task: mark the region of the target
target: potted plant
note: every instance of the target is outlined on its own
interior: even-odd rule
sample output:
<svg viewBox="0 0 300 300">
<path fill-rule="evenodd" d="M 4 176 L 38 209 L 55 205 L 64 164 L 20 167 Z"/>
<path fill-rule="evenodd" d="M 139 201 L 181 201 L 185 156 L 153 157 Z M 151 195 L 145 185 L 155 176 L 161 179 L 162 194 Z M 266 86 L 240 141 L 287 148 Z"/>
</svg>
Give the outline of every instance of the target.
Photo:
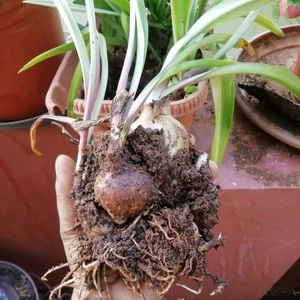
<svg viewBox="0 0 300 300">
<path fill-rule="evenodd" d="M 86 0 L 86 7 L 89 27 L 90 59 L 84 40 L 68 4 L 62 0 L 54 0 L 56 5 L 68 27 L 76 48 L 82 70 L 86 102 L 83 121 L 64 116 L 45 115 L 35 122 L 31 130 L 32 148 L 36 154 L 41 154 L 36 147 L 36 129 L 43 120 L 48 119 L 69 124 L 79 132 L 79 148 L 72 196 L 75 203 L 80 224 L 79 228 L 83 261 L 75 262 L 89 285 L 94 286 L 99 294 L 103 294 L 100 285 L 103 275 L 103 268 L 109 267 L 118 272 L 130 289 L 141 295 L 143 286 L 149 286 L 162 295 L 166 293 L 173 283 L 197 294 L 201 292 L 202 280 L 204 276 L 210 277 L 218 284 L 217 293 L 227 284 L 208 272 L 206 265 L 206 251 L 221 246 L 222 238 L 215 238 L 212 229 L 218 221 L 218 188 L 212 183 L 207 154 L 200 153 L 192 146 L 185 128 L 171 116 L 168 95 L 202 80 L 210 80 L 215 102 L 216 125 L 211 157 L 218 162 L 222 159 L 231 124 L 235 92 L 234 73 L 255 73 L 272 79 L 300 95 L 299 78 L 284 68 L 254 63 L 241 63 L 215 58 L 224 56 L 229 49 L 239 41 L 245 30 L 254 20 L 262 21 L 256 9 L 270 1 L 224 1 L 211 9 L 192 26 L 169 50 L 162 68 L 136 97 L 146 56 L 148 29 L 146 12 L 144 1 L 130 0 L 130 20 L 132 25 L 129 35 L 129 40 L 139 36 L 136 54 L 129 43 L 120 80 L 122 86 L 113 99 L 111 113 L 111 130 L 92 141 L 92 127 L 104 121 L 99 116 L 108 80 L 108 64 L 106 43 L 103 34 L 98 34 L 93 1 Z M 215 25 L 250 12 L 240 29 L 233 36 L 207 35 Z M 196 50 L 223 41 L 224 47 L 212 47 L 212 57 L 207 53 L 204 58 L 185 60 Z M 193 290 L 177 281 L 183 275 L 199 283 L 199 289 Z M 53 293 L 74 281 L 72 270 Z M 127 79 L 134 55 L 135 69 L 127 92 Z M 180 78 L 187 70 L 195 71 L 189 78 Z M 171 78 L 179 73 L 178 82 L 169 84 Z M 278 30 L 272 23 L 267 22 L 268 27 Z M 140 116 L 135 119 L 143 106 Z"/>
<path fill-rule="evenodd" d="M 172 1 L 170 6 L 167 1 L 146 1 L 145 4 L 148 10 L 149 32 L 150 30 L 149 39 L 148 54 L 146 60 L 141 83 L 141 89 L 150 80 L 153 75 L 157 74 L 169 47 L 202 15 L 206 1 L 201 1 L 192 5 L 192 0 L 183 7 L 180 1 Z M 114 96 L 109 91 L 117 89 L 117 80 L 113 79 L 121 74 L 121 67 L 125 56 L 126 48 L 128 41 L 129 19 L 129 2 L 125 1 L 116 5 L 117 9 L 113 12 L 110 6 L 104 0 L 95 2 L 96 12 L 99 17 L 99 30 L 104 34 L 108 44 L 108 59 L 110 63 L 108 89 L 105 99 L 110 99 Z M 68 54 L 66 57 L 51 86 L 47 95 L 46 102 L 49 111 L 64 114 L 67 109 L 68 116 L 73 116 L 73 109 L 79 114 L 83 114 L 84 106 L 84 101 L 77 98 L 82 96 L 80 91 L 82 80 L 82 76 L 79 63 Z M 190 132 L 192 125 L 194 112 L 201 106 L 207 97 L 208 89 L 207 82 L 201 82 L 199 87 L 193 86 L 186 88 L 185 92 L 177 93 L 174 96 L 176 101 L 171 101 L 171 110 L 173 115 L 186 126 Z M 72 48 L 71 42 L 44 53 L 35 58 L 23 67 L 22 71 L 51 56 L 68 51 Z M 102 114 L 110 113 L 111 100 L 104 100 L 104 104 L 102 110 Z M 74 4 L 70 7 L 84 11 L 84 1 L 74 1 Z M 177 12 L 185 9 L 185 16 L 186 20 Z M 174 28 L 175 35 L 172 34 L 172 28 Z M 159 41 L 156 36 L 160 36 Z M 35 0 L 30 3 L 36 3 Z M 86 35 L 86 31 L 82 34 Z"/>
<path fill-rule="evenodd" d="M 0 5 L 0 14 L 1 28 L 0 37 L 2 41 L 2 45 L 0 50 L 1 64 L 1 73 L 2 83 L 0 89 L 1 105 L 0 118 L 0 122 L 6 122 L 20 120 L 32 117 L 45 112 L 46 110 L 44 100 L 47 90 L 60 62 L 61 57 L 57 57 L 40 65 L 26 73 L 18 75 L 18 71 L 23 64 L 40 53 L 63 42 L 63 35 L 58 16 L 56 12 L 48 8 L 38 7 L 33 5 L 23 4 L 21 0 L 13 0 L 11 1 L 2 1 Z M 47 32 L 47 39 L 45 37 Z"/>
<path fill-rule="evenodd" d="M 300 145 L 298 137 L 299 132 L 293 124 L 298 122 L 300 118 L 300 108 L 299 99 L 292 94 L 286 89 L 274 84 L 268 80 L 262 79 L 252 76 L 241 76 L 239 80 L 239 86 L 243 89 L 239 91 L 237 100 L 242 109 L 251 120 L 265 131 L 283 142 L 300 149 Z M 299 25 L 292 25 L 281 28 L 285 33 L 284 37 L 276 37 L 269 32 L 266 32 L 252 39 L 251 44 L 255 50 L 256 54 L 252 57 L 243 51 L 239 55 L 238 60 L 243 61 L 263 61 L 274 65 L 285 66 L 294 72 L 296 76 L 299 76 L 300 50 L 299 46 L 300 44 L 300 29 Z M 299 13 L 299 9 L 294 1 L 281 1 L 277 9 L 280 8 L 280 12 L 283 16 L 296 17 Z"/>
</svg>

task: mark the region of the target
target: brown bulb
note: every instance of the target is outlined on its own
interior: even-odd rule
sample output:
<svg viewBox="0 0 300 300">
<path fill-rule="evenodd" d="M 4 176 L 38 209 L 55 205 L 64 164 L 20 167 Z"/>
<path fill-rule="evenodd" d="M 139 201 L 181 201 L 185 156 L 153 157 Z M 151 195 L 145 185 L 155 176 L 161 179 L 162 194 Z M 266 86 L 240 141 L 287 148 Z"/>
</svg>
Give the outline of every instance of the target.
<svg viewBox="0 0 300 300">
<path fill-rule="evenodd" d="M 121 224 L 125 222 L 129 218 L 137 215 L 142 212 L 147 202 L 148 197 L 152 184 L 152 180 L 150 175 L 144 171 L 140 170 L 131 170 L 129 169 L 117 174 L 108 173 L 104 174 L 100 173 L 96 178 L 94 187 L 95 195 L 95 200 L 103 207 L 116 223 Z"/>
</svg>

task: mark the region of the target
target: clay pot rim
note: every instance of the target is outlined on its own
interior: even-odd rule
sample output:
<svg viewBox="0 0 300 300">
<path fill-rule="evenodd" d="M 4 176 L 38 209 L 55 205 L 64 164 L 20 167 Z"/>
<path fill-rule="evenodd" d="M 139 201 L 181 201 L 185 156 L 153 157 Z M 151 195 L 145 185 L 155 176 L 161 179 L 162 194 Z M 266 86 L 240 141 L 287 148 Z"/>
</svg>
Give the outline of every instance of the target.
<svg viewBox="0 0 300 300">
<path fill-rule="evenodd" d="M 206 80 L 204 81 L 202 81 L 197 84 L 198 88 L 198 92 L 197 90 L 196 92 L 191 94 L 184 98 L 178 100 L 174 100 L 170 101 L 171 106 L 173 105 L 180 104 L 184 104 L 190 101 L 195 99 L 193 98 L 200 96 L 202 91 L 202 89 L 206 89 L 208 84 Z"/>
<path fill-rule="evenodd" d="M 293 147 L 300 150 L 299 136 L 297 134 L 293 133 L 286 128 L 281 125 L 279 125 L 271 119 L 271 120 L 265 116 L 259 113 L 251 106 L 245 103 L 244 99 L 245 97 L 243 93 L 239 87 L 237 87 L 236 100 L 237 104 L 247 118 L 262 130 L 280 141 Z M 267 31 L 260 34 L 252 38 L 249 43 L 256 45 L 268 38 L 271 37 L 275 40 L 283 39 L 286 37 L 279 37 Z M 281 29 L 286 33 L 300 31 L 300 23 L 295 25 L 282 26 Z M 235 58 L 236 61 L 247 61 L 246 58 L 250 56 L 243 57 L 245 50 L 240 50 Z M 270 54 L 275 51 L 278 51 L 278 49 L 275 49 L 267 54 Z M 281 49 L 290 48 L 287 46 Z"/>
<path fill-rule="evenodd" d="M 272 37 L 279 40 L 285 38 L 284 36 L 282 37 L 277 36 L 272 33 L 273 32 L 267 31 L 265 31 L 255 36 L 248 41 L 251 44 L 255 43 L 255 44 L 265 41 L 263 40 L 269 37 Z M 280 27 L 284 33 L 293 32 L 296 28 L 296 30 L 299 29 L 300 31 L 300 24 L 292 24 L 294 25 L 290 25 L 282 26 Z M 246 53 L 244 49 L 239 49 L 233 59 L 237 61 L 242 61 L 244 60 L 240 60 L 242 56 L 242 55 Z"/>
</svg>

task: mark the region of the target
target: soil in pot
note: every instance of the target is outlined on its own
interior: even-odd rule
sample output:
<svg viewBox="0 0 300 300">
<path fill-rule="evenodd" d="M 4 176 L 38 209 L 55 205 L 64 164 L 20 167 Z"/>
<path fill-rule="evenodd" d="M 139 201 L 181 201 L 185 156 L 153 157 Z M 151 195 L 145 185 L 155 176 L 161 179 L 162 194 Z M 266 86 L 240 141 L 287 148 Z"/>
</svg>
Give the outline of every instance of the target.
<svg viewBox="0 0 300 300">
<path fill-rule="evenodd" d="M 270 110 L 274 109 L 279 112 L 283 114 L 293 120 L 300 121 L 300 100 L 294 97 L 288 90 L 277 84 L 272 81 L 268 80 L 257 75 L 245 75 L 242 82 L 238 86 L 243 89 L 249 94 L 248 101 L 261 101 L 262 104 L 267 105 Z M 271 64 L 279 66 L 286 67 L 289 61 L 295 61 L 295 56 L 294 49 L 285 49 L 282 51 L 278 51 L 270 54 L 259 59 L 258 62 L 267 64 Z M 255 97 L 256 99 L 252 98 Z"/>
<path fill-rule="evenodd" d="M 213 248 L 218 248 L 223 242 L 221 238 L 214 239 L 213 228 L 218 221 L 219 200 L 218 195 L 219 187 L 212 182 L 210 169 L 207 162 L 197 169 L 195 165 L 201 153 L 192 147 L 187 151 L 181 150 L 171 157 L 165 144 L 162 131 L 138 128 L 128 136 L 124 146 L 117 150 L 110 147 L 110 138 L 108 133 L 103 133 L 87 151 L 83 159 L 79 170 L 75 175 L 75 181 L 72 193 L 81 226 L 77 229 L 80 237 L 82 262 L 92 267 L 85 270 L 88 283 L 92 288 L 94 282 L 99 282 L 101 286 L 105 286 L 105 268 L 115 270 L 133 292 L 142 294 L 142 287 L 146 285 L 162 294 L 166 293 L 174 281 L 183 276 L 198 281 L 200 285 L 204 276 L 210 276 L 220 289 L 225 286 L 225 282 L 209 273 L 207 269 L 206 252 Z M 108 186 L 117 197 L 110 198 L 101 184 L 110 178 L 114 178 Z M 131 197 L 125 197 L 130 193 Z"/>
</svg>

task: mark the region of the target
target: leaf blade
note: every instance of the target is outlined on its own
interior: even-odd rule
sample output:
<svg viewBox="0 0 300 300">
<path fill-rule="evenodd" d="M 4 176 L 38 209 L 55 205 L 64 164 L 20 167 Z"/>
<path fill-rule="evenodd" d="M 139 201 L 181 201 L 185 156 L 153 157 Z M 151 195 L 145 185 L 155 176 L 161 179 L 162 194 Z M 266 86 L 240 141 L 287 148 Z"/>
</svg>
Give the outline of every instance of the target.
<svg viewBox="0 0 300 300">
<path fill-rule="evenodd" d="M 214 131 L 211 148 L 211 159 L 219 165 L 222 161 L 231 130 L 233 121 L 233 117 L 235 98 L 235 76 L 231 75 L 227 75 L 222 77 L 214 78 L 210 80 L 213 98 L 215 114 L 215 122 Z"/>
</svg>

